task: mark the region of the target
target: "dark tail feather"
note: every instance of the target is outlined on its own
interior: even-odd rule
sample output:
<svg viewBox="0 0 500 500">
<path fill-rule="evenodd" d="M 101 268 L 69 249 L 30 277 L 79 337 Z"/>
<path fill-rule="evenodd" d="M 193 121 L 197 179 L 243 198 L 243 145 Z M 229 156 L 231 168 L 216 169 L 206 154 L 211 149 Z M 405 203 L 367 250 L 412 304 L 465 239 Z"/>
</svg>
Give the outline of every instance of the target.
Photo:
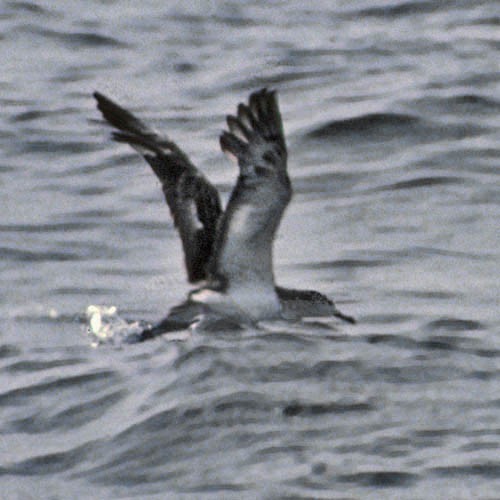
<svg viewBox="0 0 500 500">
<path fill-rule="evenodd" d="M 346 322 L 351 324 L 355 324 L 357 323 L 354 317 L 347 315 L 344 314 L 337 309 L 333 314 L 333 316 L 338 318 Z"/>
</svg>

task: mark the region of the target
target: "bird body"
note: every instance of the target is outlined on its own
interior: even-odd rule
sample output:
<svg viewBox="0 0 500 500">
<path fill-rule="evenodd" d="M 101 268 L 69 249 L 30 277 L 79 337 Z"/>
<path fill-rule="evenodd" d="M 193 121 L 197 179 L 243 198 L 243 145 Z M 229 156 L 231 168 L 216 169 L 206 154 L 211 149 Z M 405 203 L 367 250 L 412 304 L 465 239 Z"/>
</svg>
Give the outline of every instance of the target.
<svg viewBox="0 0 500 500">
<path fill-rule="evenodd" d="M 287 289 L 276 285 L 273 268 L 273 242 L 284 212 L 292 196 L 292 187 L 287 171 L 287 150 L 276 92 L 263 89 L 251 94 L 247 104 L 242 103 L 238 105 L 236 114 L 227 116 L 228 131 L 224 131 L 219 138 L 222 151 L 239 164 L 239 175 L 226 207 L 222 209 L 218 191 L 194 165 L 186 154 L 169 138 L 157 134 L 131 113 L 100 93 L 93 93 L 103 117 L 117 130 L 111 135 L 114 140 L 127 143 L 139 152 L 149 164 L 161 183 L 164 195 L 182 242 L 188 279 L 192 283 L 203 283 L 200 287 L 190 292 L 186 301 L 170 311 L 166 318 L 142 334 L 141 341 L 170 331 L 188 327 L 203 316 L 226 319 L 237 324 L 253 323 L 263 320 L 284 318 L 292 320 L 315 316 L 335 316 L 353 324 L 353 318 L 342 314 L 326 296 L 314 291 Z"/>
</svg>

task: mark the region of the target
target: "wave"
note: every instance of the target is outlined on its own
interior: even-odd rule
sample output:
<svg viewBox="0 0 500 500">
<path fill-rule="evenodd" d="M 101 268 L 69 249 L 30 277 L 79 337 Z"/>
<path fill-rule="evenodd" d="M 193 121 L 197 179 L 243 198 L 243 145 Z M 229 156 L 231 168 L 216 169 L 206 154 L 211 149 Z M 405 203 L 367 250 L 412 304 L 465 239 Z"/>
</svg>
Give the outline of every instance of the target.
<svg viewBox="0 0 500 500">
<path fill-rule="evenodd" d="M 341 482 L 354 483 L 360 486 L 377 488 L 386 487 L 407 487 L 418 481 L 421 477 L 417 474 L 400 471 L 391 471 L 381 470 L 379 471 L 374 471 L 360 472 L 352 474 L 345 474 L 339 475 L 338 480 Z"/>
<path fill-rule="evenodd" d="M 73 252 L 65 251 L 41 251 L 27 250 L 5 247 L 0 247 L 0 258 L 7 260 L 21 262 L 33 262 L 56 261 L 60 262 L 67 261 L 75 261 L 83 259 L 83 257 L 78 255 Z"/>
<path fill-rule="evenodd" d="M 468 108 L 472 107 L 487 111 L 494 112 L 500 110 L 500 102 L 494 99 L 475 94 L 464 94 L 444 99 L 449 104 L 459 106 L 465 106 Z"/>
<path fill-rule="evenodd" d="M 65 377 L 61 377 L 55 380 L 47 382 L 43 382 L 9 390 L 0 394 L 0 403 L 5 406 L 10 405 L 17 405 L 25 403 L 37 397 L 48 397 L 54 393 L 61 394 L 64 390 L 73 391 L 71 390 L 87 391 L 90 395 L 104 389 L 113 387 L 118 382 L 119 378 L 118 374 L 111 370 L 103 370 L 96 372 L 77 375 L 72 375 Z"/>
<path fill-rule="evenodd" d="M 16 232 L 26 233 L 43 232 L 41 233 L 51 232 L 71 232 L 76 231 L 78 232 L 90 229 L 96 225 L 90 222 L 70 221 L 72 222 L 52 223 L 28 224 L 0 224 L 0 233 L 18 233 Z"/>
<path fill-rule="evenodd" d="M 31 476 L 46 475 L 64 472 L 70 468 L 77 465 L 84 458 L 90 445 L 86 444 L 67 451 L 51 453 L 35 456 L 7 466 L 0 466 L 0 476 L 5 475 L 12 475 Z"/>
<path fill-rule="evenodd" d="M 393 18 L 418 14 L 431 13 L 441 9 L 451 2 L 447 1 L 437 2 L 433 0 L 429 1 L 412 1 L 396 3 L 395 5 L 382 6 L 378 7 L 371 7 L 357 10 L 356 13 L 359 16 Z"/>
<path fill-rule="evenodd" d="M 397 182 L 375 188 L 374 191 L 383 191 L 390 190 L 388 191 L 410 189 L 440 185 L 464 184 L 467 181 L 463 178 L 454 176 L 426 176 Z"/>
<path fill-rule="evenodd" d="M 127 44 L 113 37 L 91 32 L 66 32 L 48 29 L 41 29 L 37 27 L 27 25 L 23 27 L 23 30 L 38 34 L 45 38 L 59 42 L 70 46 L 89 47 L 110 47 L 119 48 L 126 47 Z"/>
<path fill-rule="evenodd" d="M 33 140 L 25 141 L 22 145 L 22 152 L 25 153 L 38 154 L 38 153 L 55 155 L 68 154 L 79 154 L 95 152 L 101 149 L 100 145 L 94 144 L 89 141 L 67 141 L 47 139 L 41 139 L 37 140 Z"/>
<path fill-rule="evenodd" d="M 306 139 L 326 141 L 338 141 L 346 140 L 358 143 L 363 141 L 372 142 L 385 142 L 389 141 L 419 143 L 437 142 L 443 140 L 461 140 L 465 138 L 477 136 L 488 130 L 481 126 L 468 123 L 439 123 L 409 114 L 391 113 L 371 113 L 345 119 L 331 121 L 318 126 L 305 134 Z"/>
<path fill-rule="evenodd" d="M 462 478 L 465 476 L 478 476 L 494 480 L 498 480 L 500 476 L 500 461 L 490 461 L 486 460 L 486 461 L 477 462 L 473 464 L 467 465 L 446 466 L 430 468 L 429 472 L 438 476 L 447 477 Z"/>
<path fill-rule="evenodd" d="M 32 14 L 43 15 L 47 15 L 51 14 L 49 10 L 36 4 L 35 2 L 23 1 L 12 1 L 7 3 L 11 10 L 15 11 L 24 12 L 22 13 L 28 12 Z"/>
<path fill-rule="evenodd" d="M 419 118 L 411 115 L 391 113 L 371 113 L 356 117 L 331 121 L 318 127 L 307 133 L 307 137 L 318 139 L 329 138 L 337 136 L 349 136 L 353 134 L 372 134 L 384 136 L 390 132 L 395 132 L 398 130 L 412 128 L 416 126 L 419 122 Z"/>
<path fill-rule="evenodd" d="M 454 114 L 466 116 L 472 114 L 497 114 L 500 110 L 500 101 L 493 98 L 474 93 L 464 93 L 445 97 L 439 96 L 428 96 L 415 100 L 412 104 L 420 109 L 429 110 L 436 114 Z"/>
<path fill-rule="evenodd" d="M 40 109 L 24 111 L 13 115 L 9 120 L 14 123 L 19 122 L 29 122 L 47 118 L 54 116 L 58 116 L 71 114 L 75 114 L 79 111 L 74 108 L 68 107 L 62 109 L 52 110 L 40 110 Z"/>
<path fill-rule="evenodd" d="M 23 248 L 10 247 L 6 246 L 0 247 L 0 258 L 6 260 L 17 262 L 36 262 L 55 261 L 57 262 L 86 260 L 96 258 L 115 257 L 120 254 L 119 248 L 112 248 L 105 243 L 80 242 L 70 250 L 30 250 Z M 72 245 L 68 242 L 68 248 Z"/>
<path fill-rule="evenodd" d="M 441 318 L 443 319 L 434 320 L 428 323 L 425 327 L 425 329 L 435 333 L 440 331 L 455 332 L 475 331 L 484 329 L 484 325 L 474 320 L 466 320 L 455 318 Z"/>
</svg>

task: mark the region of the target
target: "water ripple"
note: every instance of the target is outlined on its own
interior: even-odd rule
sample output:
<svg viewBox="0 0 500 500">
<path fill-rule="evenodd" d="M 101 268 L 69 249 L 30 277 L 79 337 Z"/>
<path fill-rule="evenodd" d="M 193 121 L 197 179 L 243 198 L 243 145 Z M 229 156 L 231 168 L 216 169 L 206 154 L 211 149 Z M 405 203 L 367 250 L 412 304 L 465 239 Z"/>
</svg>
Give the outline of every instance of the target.
<svg viewBox="0 0 500 500">
<path fill-rule="evenodd" d="M 446 140 L 462 140 L 468 137 L 475 137 L 488 130 L 484 127 L 470 123 L 450 124 L 443 124 L 432 122 L 419 117 L 408 114 L 388 113 L 372 113 L 350 118 L 331 121 L 317 127 L 306 133 L 305 138 L 328 141 L 345 140 L 356 140 L 356 144 L 362 141 L 378 142 L 407 140 L 411 143 L 425 143 Z"/>
<path fill-rule="evenodd" d="M 69 468 L 78 464 L 85 457 L 90 445 L 83 445 L 68 451 L 62 452 L 50 453 L 36 456 L 8 466 L 0 467 L 0 476 L 5 475 L 36 476 L 54 474 L 64 472 Z"/>
<path fill-rule="evenodd" d="M 339 414 L 355 412 L 364 412 L 373 411 L 377 408 L 370 403 L 363 402 L 347 403 L 342 403 L 336 402 L 316 404 L 295 402 L 286 405 L 283 409 L 283 415 L 287 417 L 294 417 L 299 416 L 312 417 L 330 414 Z"/>
<path fill-rule="evenodd" d="M 392 136 L 396 131 L 401 134 L 414 128 L 421 122 L 419 118 L 410 115 L 391 113 L 374 113 L 341 120 L 335 120 L 319 126 L 307 133 L 307 137 L 317 139 L 323 139 L 355 135 L 361 135 L 370 136 L 381 140 L 386 137 Z"/>
<path fill-rule="evenodd" d="M 478 476 L 497 480 L 500 476 L 500 462 L 494 461 L 487 461 L 485 462 L 481 462 L 469 465 L 462 465 L 438 467 L 430 469 L 429 472 L 436 475 L 444 477 L 459 477 L 463 478 L 465 476 Z"/>
<path fill-rule="evenodd" d="M 396 0 L 372 2 L 257 2 L 144 2 L 93 2 L 91 8 L 81 3 L 8 0 L 2 4 L 2 59 L 0 136 L 4 153 L 0 162 L 1 219 L 0 438 L 0 497 L 22 499 L 42 490 L 47 498 L 165 498 L 269 498 L 458 498 L 497 498 L 499 487 L 499 325 L 496 298 L 499 205 L 498 188 L 498 19 L 491 0 Z M 180 244 L 156 179 L 134 152 L 111 142 L 90 94 L 96 89 L 110 95 L 177 142 L 217 186 L 225 203 L 239 171 L 217 152 L 217 140 L 225 115 L 259 86 L 277 87 L 289 145 L 289 168 L 296 195 L 285 216 L 276 241 L 276 272 L 279 283 L 323 291 L 360 318 L 357 326 L 321 319 L 298 322 L 268 322 L 238 331 L 181 332 L 174 343 L 167 338 L 132 345 L 104 344 L 94 349 L 85 330 L 84 310 L 103 299 L 133 321 L 160 317 L 187 294 Z"/>
<path fill-rule="evenodd" d="M 407 487 L 417 482 L 421 477 L 417 474 L 410 473 L 399 471 L 377 471 L 361 472 L 353 474 L 343 474 L 339 476 L 338 481 L 358 484 L 359 486 L 380 488 L 397 487 Z"/>
<path fill-rule="evenodd" d="M 431 13 L 444 8 L 451 2 L 447 1 L 437 2 L 429 0 L 429 1 L 423 0 L 425 1 L 415 1 L 397 2 L 393 5 L 367 8 L 357 10 L 356 15 L 371 17 L 394 18 L 405 16 L 411 16 L 417 14 Z"/>
<path fill-rule="evenodd" d="M 54 392 L 60 393 L 61 390 L 71 390 L 77 388 L 86 392 L 91 392 L 108 387 L 116 382 L 118 378 L 117 374 L 112 371 L 101 371 L 101 372 L 63 377 L 57 379 L 49 382 L 43 382 L 5 391 L 0 393 L 0 403 L 4 405 L 13 405 L 24 404 L 31 398 L 49 396 Z"/>
<path fill-rule="evenodd" d="M 65 32 L 48 29 L 34 28 L 30 28 L 26 27 L 23 29 L 35 32 L 45 38 L 54 40 L 66 44 L 72 48 L 77 47 L 83 48 L 88 47 L 92 48 L 105 46 L 106 47 L 122 48 L 127 46 L 127 44 L 113 37 L 91 32 Z"/>
</svg>

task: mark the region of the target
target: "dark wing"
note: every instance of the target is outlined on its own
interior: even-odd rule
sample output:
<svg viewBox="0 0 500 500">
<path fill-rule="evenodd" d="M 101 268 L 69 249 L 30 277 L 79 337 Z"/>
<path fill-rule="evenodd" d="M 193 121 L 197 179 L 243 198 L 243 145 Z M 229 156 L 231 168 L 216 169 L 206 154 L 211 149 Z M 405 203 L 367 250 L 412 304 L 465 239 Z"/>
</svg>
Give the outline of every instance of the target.
<svg viewBox="0 0 500 500">
<path fill-rule="evenodd" d="M 198 170 L 190 161 L 186 154 L 173 142 L 167 138 L 160 136 L 132 114 L 102 94 L 95 92 L 94 96 L 97 101 L 97 106 L 107 121 L 118 130 L 111 135 L 115 141 L 127 143 L 139 152 L 150 165 L 161 183 L 164 194 L 182 241 L 189 282 L 195 282 L 207 278 L 207 265 L 213 250 L 217 224 L 222 212 L 218 191 Z"/>
<path fill-rule="evenodd" d="M 240 170 L 240 174 L 221 221 L 210 268 L 212 273 L 228 286 L 251 283 L 253 290 L 259 293 L 274 287 L 274 279 L 272 257 L 273 240 L 284 211 L 291 198 L 292 191 L 287 171 L 287 153 L 281 117 L 275 92 L 263 89 L 250 95 L 248 105 L 239 103 L 236 116 L 227 116 L 227 123 L 229 130 L 222 133 L 220 140 L 222 150 L 232 157 L 237 159 Z"/>
</svg>

